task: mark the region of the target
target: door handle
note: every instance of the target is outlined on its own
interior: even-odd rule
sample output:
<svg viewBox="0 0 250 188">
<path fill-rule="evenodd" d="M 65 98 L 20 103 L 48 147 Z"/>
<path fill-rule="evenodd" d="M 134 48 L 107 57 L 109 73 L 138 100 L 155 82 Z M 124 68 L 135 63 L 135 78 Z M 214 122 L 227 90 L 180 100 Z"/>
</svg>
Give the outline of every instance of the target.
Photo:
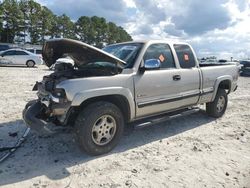
<svg viewBox="0 0 250 188">
<path fill-rule="evenodd" d="M 181 80 L 181 76 L 179 75 L 174 75 L 173 78 L 174 82 L 175 81 Z"/>
</svg>

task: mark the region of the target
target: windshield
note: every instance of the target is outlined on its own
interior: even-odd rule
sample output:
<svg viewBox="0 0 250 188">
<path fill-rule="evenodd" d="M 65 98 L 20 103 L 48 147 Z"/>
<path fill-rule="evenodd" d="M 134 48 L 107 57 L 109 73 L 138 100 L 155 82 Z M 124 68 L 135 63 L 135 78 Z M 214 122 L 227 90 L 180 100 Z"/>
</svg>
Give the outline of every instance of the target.
<svg viewBox="0 0 250 188">
<path fill-rule="evenodd" d="M 139 53 L 142 47 L 143 43 L 127 43 L 125 44 L 121 44 L 106 46 L 108 47 L 103 48 L 104 51 L 109 53 L 126 62 L 128 64 L 124 67 L 127 68 L 132 68 Z"/>
</svg>

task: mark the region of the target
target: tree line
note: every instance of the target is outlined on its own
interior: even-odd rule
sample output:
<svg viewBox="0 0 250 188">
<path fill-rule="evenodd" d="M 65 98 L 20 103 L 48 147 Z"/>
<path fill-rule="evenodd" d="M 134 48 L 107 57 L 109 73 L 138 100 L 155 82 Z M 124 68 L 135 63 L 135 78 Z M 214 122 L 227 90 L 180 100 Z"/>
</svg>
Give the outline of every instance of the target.
<svg viewBox="0 0 250 188">
<path fill-rule="evenodd" d="M 57 38 L 67 38 L 76 39 L 101 48 L 106 43 L 108 44 L 132 40 L 131 36 L 121 27 L 112 22 L 107 22 L 105 18 L 94 16 L 93 17 L 81 16 L 77 21 L 73 22 L 66 14 L 56 15 L 49 9 L 45 6 L 43 6 L 33 0 L 3 0 L 0 4 L 0 42 L 13 43 L 25 43 L 29 42 L 32 44 L 42 44 L 46 39 Z"/>
</svg>

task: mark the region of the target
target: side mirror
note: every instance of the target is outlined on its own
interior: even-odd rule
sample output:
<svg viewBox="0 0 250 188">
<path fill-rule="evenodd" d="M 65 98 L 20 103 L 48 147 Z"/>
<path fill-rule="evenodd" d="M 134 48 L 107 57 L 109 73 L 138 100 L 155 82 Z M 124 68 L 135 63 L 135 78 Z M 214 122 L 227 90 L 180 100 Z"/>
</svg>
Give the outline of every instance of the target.
<svg viewBox="0 0 250 188">
<path fill-rule="evenodd" d="M 146 70 L 150 70 L 159 69 L 161 67 L 161 63 L 160 60 L 156 59 L 148 59 L 150 60 L 146 60 L 144 64 L 145 71 Z"/>
</svg>

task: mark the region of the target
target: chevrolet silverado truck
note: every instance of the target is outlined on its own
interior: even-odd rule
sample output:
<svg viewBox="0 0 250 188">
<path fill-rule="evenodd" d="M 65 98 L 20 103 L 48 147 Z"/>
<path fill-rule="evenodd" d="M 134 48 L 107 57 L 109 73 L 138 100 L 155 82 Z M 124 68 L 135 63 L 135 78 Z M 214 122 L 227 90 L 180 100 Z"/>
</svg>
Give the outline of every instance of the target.
<svg viewBox="0 0 250 188">
<path fill-rule="evenodd" d="M 81 148 L 91 155 L 99 155 L 111 151 L 117 144 L 122 135 L 125 125 L 129 125 L 133 122 L 140 122 L 152 120 L 171 114 L 180 114 L 200 104 L 205 104 L 207 114 L 216 118 L 221 117 L 226 110 L 228 99 L 227 95 L 236 90 L 239 71 L 237 66 L 232 64 L 200 65 L 192 48 L 188 43 L 154 40 L 129 42 L 110 45 L 101 50 L 87 44 L 78 41 L 67 39 L 54 39 L 45 42 L 42 53 L 45 64 L 49 67 L 54 66 L 54 72 L 44 77 L 42 81 L 36 83 L 33 89 L 37 91 L 38 100 L 29 101 L 23 112 L 23 118 L 27 126 L 42 134 L 53 133 L 63 127 L 72 127 L 75 131 L 77 139 Z M 69 56 L 75 63 L 64 62 L 55 64 L 58 58 Z"/>
</svg>

